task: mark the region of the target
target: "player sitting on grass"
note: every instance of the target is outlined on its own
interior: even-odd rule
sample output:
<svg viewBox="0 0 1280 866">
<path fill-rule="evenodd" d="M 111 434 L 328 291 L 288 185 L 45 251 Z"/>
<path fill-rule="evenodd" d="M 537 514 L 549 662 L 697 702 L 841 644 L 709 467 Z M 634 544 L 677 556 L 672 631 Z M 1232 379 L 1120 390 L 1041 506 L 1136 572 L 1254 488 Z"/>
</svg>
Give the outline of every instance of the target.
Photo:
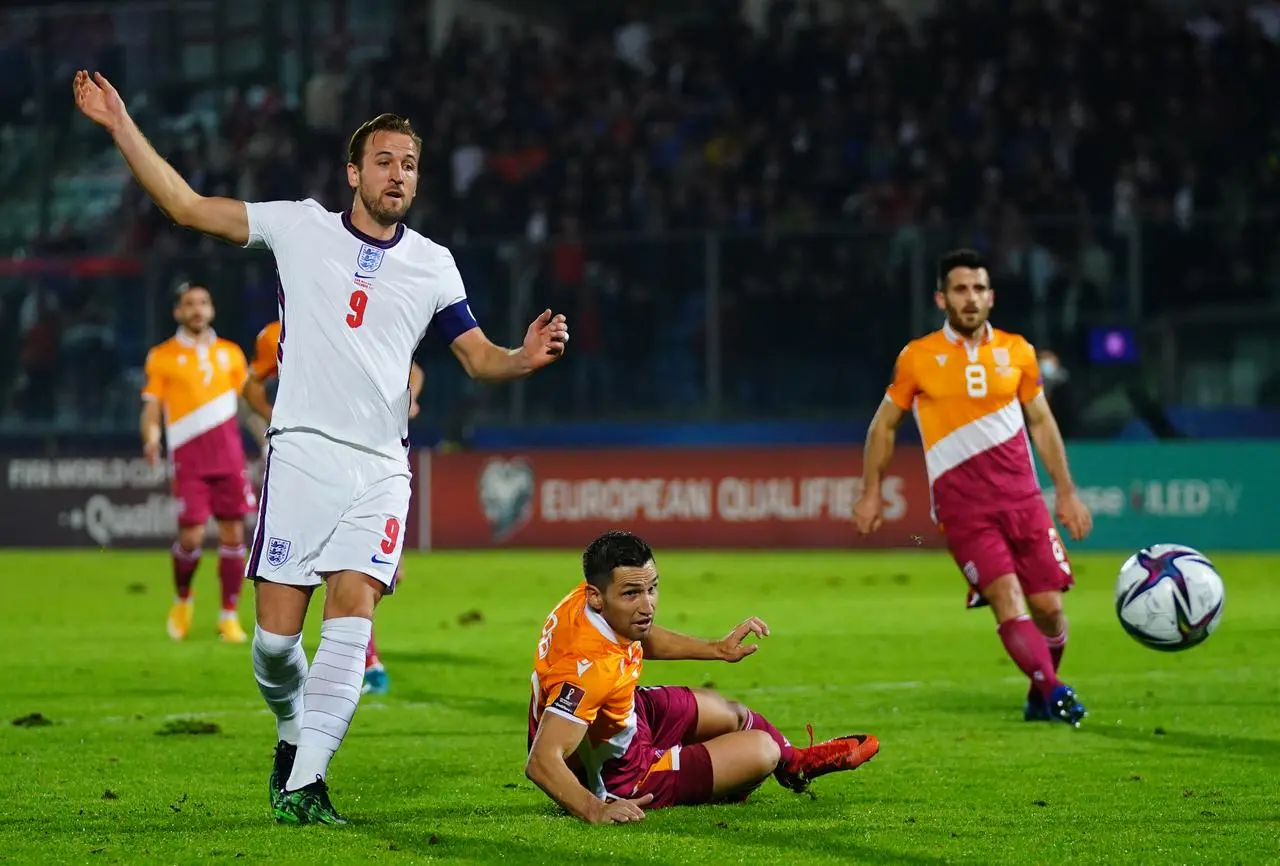
<svg viewBox="0 0 1280 866">
<path fill-rule="evenodd" d="M 771 774 L 785 787 L 802 792 L 812 779 L 834 771 L 854 769 L 874 756 L 880 745 L 874 736 L 859 733 L 798 749 L 759 714 L 710 690 L 679 687 L 637 687 L 644 658 L 739 661 L 759 648 L 743 642 L 749 635 L 767 636 L 767 626 L 757 618 L 748 619 L 720 641 L 706 641 L 669 631 L 654 624 L 659 576 L 651 548 L 630 532 L 614 531 L 595 539 L 582 555 L 585 581 L 559 603 L 547 619 L 536 651 L 526 775 L 563 808 L 587 822 L 598 824 L 642 820 L 644 806 L 655 808 L 743 799 Z"/>
</svg>

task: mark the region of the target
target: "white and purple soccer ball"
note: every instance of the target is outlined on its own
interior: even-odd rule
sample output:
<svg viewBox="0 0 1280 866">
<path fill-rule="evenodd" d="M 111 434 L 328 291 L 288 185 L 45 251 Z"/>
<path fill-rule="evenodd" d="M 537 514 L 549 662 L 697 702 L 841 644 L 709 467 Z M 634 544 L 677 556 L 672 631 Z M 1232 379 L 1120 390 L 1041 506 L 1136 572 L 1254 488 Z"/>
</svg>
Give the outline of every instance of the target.
<svg viewBox="0 0 1280 866">
<path fill-rule="evenodd" d="M 1145 646 L 1158 650 L 1171 652 L 1185 650 L 1202 643 L 1218 626 L 1223 612 L 1225 596 L 1222 579 L 1208 558 L 1194 548 L 1173 544 L 1157 544 L 1139 551 L 1128 559 L 1121 567 L 1116 586 L 1116 611 L 1121 624 L 1127 633 Z"/>
</svg>

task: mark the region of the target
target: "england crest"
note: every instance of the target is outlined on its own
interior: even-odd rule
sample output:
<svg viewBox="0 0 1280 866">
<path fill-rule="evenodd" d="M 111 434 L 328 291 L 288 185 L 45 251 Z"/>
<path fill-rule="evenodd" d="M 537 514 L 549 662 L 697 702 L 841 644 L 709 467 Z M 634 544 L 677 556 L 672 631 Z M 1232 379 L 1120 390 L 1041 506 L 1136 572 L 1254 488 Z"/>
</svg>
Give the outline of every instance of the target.
<svg viewBox="0 0 1280 866">
<path fill-rule="evenodd" d="M 358 266 L 359 270 L 366 273 L 376 271 L 382 263 L 385 251 L 381 249 L 368 244 L 363 244 L 358 257 Z"/>
<path fill-rule="evenodd" d="M 274 537 L 270 537 L 267 542 L 267 563 L 276 569 L 288 560 L 291 549 L 291 541 Z"/>
</svg>

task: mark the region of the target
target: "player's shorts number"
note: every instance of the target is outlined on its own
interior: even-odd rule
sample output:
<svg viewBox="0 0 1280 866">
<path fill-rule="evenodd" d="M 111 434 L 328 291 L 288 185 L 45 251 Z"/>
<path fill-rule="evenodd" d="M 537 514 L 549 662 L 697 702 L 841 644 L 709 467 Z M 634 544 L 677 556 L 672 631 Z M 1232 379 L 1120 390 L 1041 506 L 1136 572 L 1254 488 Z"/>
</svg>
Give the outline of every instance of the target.
<svg viewBox="0 0 1280 866">
<path fill-rule="evenodd" d="M 394 517 L 387 518 L 384 530 L 384 538 L 381 544 L 381 548 L 384 554 L 390 555 L 395 552 L 399 534 L 400 534 L 400 523 L 398 519 Z"/>
<path fill-rule="evenodd" d="M 987 396 L 988 392 L 988 383 L 986 367 L 981 364 L 971 364 L 966 366 L 964 372 L 967 392 L 970 397 L 979 398 Z"/>
<path fill-rule="evenodd" d="M 1051 545 L 1052 554 L 1060 569 L 1065 573 L 1071 575 L 1071 567 L 1059 534 L 1056 528 L 1050 527 L 1048 531 L 1049 540 Z"/>
<path fill-rule="evenodd" d="M 351 295 L 349 301 L 349 306 L 351 311 L 346 317 L 346 321 L 349 327 L 353 329 L 359 328 L 363 323 L 365 311 L 368 303 L 368 295 L 363 290 L 357 289 Z"/>
</svg>

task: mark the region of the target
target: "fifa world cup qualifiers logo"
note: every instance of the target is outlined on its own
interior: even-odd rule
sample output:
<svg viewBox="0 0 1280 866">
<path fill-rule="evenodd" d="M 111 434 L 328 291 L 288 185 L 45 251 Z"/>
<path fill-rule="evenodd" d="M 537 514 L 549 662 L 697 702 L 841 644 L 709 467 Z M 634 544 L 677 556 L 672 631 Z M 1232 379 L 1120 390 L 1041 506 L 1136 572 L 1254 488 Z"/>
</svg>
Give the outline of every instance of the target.
<svg viewBox="0 0 1280 866">
<path fill-rule="evenodd" d="M 491 529 L 493 542 L 504 541 L 528 522 L 532 515 L 535 486 L 534 470 L 524 458 L 494 458 L 487 461 L 480 473 L 478 481 L 478 493 L 483 514 Z"/>
</svg>

